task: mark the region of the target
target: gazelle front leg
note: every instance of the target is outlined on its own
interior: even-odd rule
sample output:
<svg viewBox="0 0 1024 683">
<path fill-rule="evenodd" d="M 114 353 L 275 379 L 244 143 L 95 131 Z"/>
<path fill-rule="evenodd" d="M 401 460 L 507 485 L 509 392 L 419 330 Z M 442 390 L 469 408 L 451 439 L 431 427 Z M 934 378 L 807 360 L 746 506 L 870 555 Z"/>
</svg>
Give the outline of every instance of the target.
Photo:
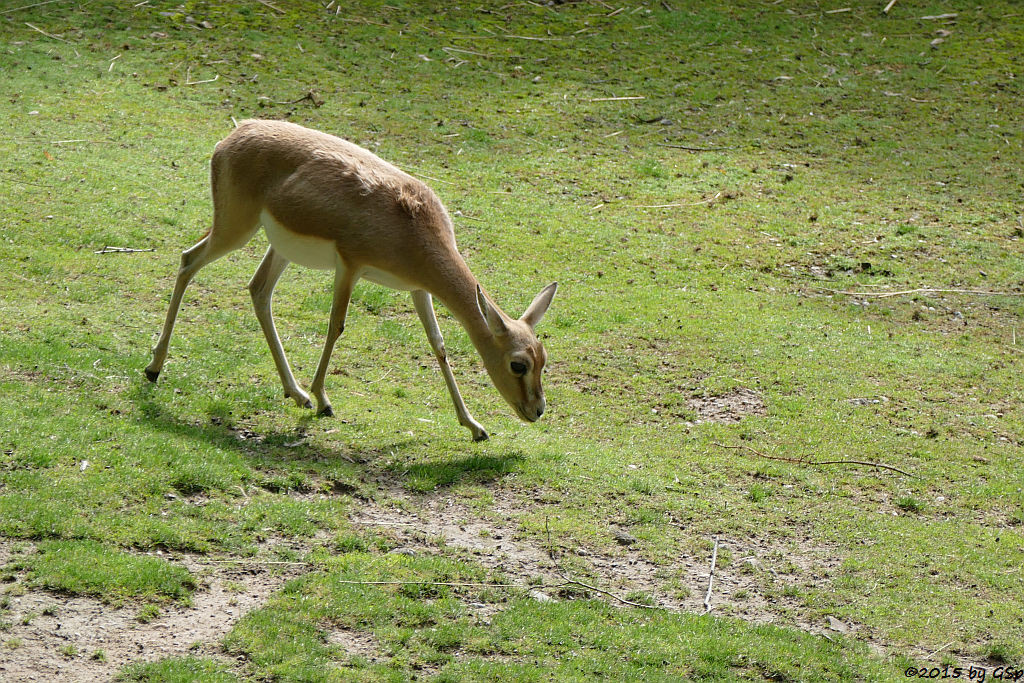
<svg viewBox="0 0 1024 683">
<path fill-rule="evenodd" d="M 443 338 L 436 319 L 431 296 L 428 292 L 421 290 L 414 290 L 411 294 L 417 312 L 438 362 L 460 423 L 471 430 L 474 441 L 486 440 L 488 435 L 485 429 L 471 415 L 465 405 L 458 388 L 453 374 L 447 359 Z"/>
<path fill-rule="evenodd" d="M 289 262 L 271 246 L 248 285 L 257 318 L 265 335 L 285 392 L 285 396 L 294 399 L 299 407 L 312 408 L 312 402 L 309 395 L 298 385 L 285 355 L 272 315 L 272 298 L 274 289 L 279 279 Z"/>
<path fill-rule="evenodd" d="M 334 346 L 338 338 L 344 330 L 345 321 L 355 279 L 351 270 L 338 254 L 336 260 L 333 300 L 325 345 L 311 386 L 311 391 L 317 400 L 318 408 L 318 415 L 333 416 L 333 410 L 324 390 L 324 384 Z"/>
<path fill-rule="evenodd" d="M 210 261 L 208 246 L 211 238 L 206 236 L 186 251 L 182 253 L 180 266 L 160 337 L 152 351 L 152 360 L 145 370 L 146 377 L 152 382 L 156 382 L 167 356 L 169 343 L 185 290 L 194 277 L 197 271 Z"/>
</svg>

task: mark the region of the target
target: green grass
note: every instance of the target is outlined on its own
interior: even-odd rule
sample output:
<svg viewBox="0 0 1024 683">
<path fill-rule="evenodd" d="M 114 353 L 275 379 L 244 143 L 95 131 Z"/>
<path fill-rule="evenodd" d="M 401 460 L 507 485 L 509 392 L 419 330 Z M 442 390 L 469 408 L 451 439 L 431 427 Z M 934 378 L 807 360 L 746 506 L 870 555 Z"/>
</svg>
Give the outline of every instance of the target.
<svg viewBox="0 0 1024 683">
<path fill-rule="evenodd" d="M 187 599 L 196 588 L 196 582 L 186 569 L 164 559 L 156 557 L 136 556 L 105 547 L 93 541 L 49 541 L 39 544 L 38 553 L 20 560 L 21 568 L 26 569 L 28 585 L 63 593 L 93 595 L 108 601 L 117 601 L 129 598 Z"/>
<path fill-rule="evenodd" d="M 133 664 L 123 671 L 117 680 L 139 682 L 186 683 L 194 681 L 201 681 L 215 683 L 227 683 L 238 680 L 223 664 L 212 660 L 191 657 L 165 659 L 156 662 Z"/>
<path fill-rule="evenodd" d="M 546 665 L 563 677 L 776 677 L 801 680 L 890 679 L 906 657 L 1023 665 L 1024 412 L 1019 398 L 1024 309 L 1024 236 L 1020 208 L 1024 100 L 1017 61 L 1024 23 L 1013 1 L 944 5 L 922 0 L 834 4 L 698 3 L 506 5 L 349 2 L 340 15 L 313 4 L 115 3 L 101 0 L 83 5 L 57 2 L 1 14 L 0 137 L 0 537 L 25 545 L 3 571 L 12 592 L 37 587 L 149 604 L 186 599 L 198 588 L 178 560 L 186 552 L 231 559 L 266 555 L 268 542 L 284 540 L 317 557 L 318 569 L 242 619 L 227 640 L 240 679 L 435 676 L 458 679 L 537 677 Z M 285 118 L 350 138 L 429 180 L 455 217 L 459 246 L 476 274 L 507 311 L 519 313 L 543 284 L 558 279 L 560 290 L 540 329 L 549 353 L 548 411 L 538 425 L 518 424 L 483 374 L 468 340 L 444 309 L 438 312 L 465 399 L 493 439 L 474 445 L 457 421 L 408 298 L 366 283 L 358 286 L 327 386 L 338 418 L 319 420 L 285 400 L 244 286 L 266 246 L 264 237 L 202 271 L 189 290 L 159 384 L 141 377 L 163 316 L 180 254 L 209 224 L 209 152 L 237 118 Z M 344 589 L 329 582 L 351 561 L 359 578 L 482 575 L 448 548 L 399 568 L 384 537 L 352 529 L 349 519 L 367 497 L 387 505 L 394 489 L 464 504 L 536 545 L 643 559 L 665 569 L 664 591 L 694 592 L 678 578 L 680 561 L 706 567 L 717 537 L 721 571 L 748 572 L 744 596 L 715 607 L 722 619 L 613 609 L 589 599 L 537 605 L 519 596 Z M 292 267 L 276 289 L 275 316 L 299 382 L 309 382 L 320 351 L 331 295 L 324 274 Z M 131 668 L 136 681 L 227 675 L 215 661 L 186 658 Z M 757 394 L 765 410 L 730 422 L 703 419 L 699 402 L 735 397 L 740 389 Z M 338 624 L 371 636 L 380 657 L 351 658 L 324 636 Z M 827 628 L 829 615 L 855 627 L 838 645 L 797 630 Z M 602 580 L 585 555 L 567 554 L 561 569 Z M 880 461 L 915 476 L 862 466 L 810 465 L 820 460 Z M 735 619 L 755 602 L 767 629 Z M 487 624 L 471 616 L 474 600 L 498 609 Z M 608 528 L 620 527 L 639 540 L 622 550 Z M 153 251 L 98 255 L 104 245 Z M 886 659 L 866 654 L 868 641 L 885 646 Z"/>
</svg>

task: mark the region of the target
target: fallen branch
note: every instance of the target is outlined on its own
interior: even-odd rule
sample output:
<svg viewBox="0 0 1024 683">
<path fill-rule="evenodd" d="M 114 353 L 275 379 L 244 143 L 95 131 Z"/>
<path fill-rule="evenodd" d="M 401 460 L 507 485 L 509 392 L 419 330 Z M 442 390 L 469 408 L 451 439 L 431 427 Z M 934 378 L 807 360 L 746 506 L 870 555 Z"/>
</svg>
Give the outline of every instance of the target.
<svg viewBox="0 0 1024 683">
<path fill-rule="evenodd" d="M 100 250 L 93 252 L 95 254 L 127 253 L 131 253 L 152 252 L 156 250 L 153 248 L 137 249 L 133 248 L 121 247 L 105 246 Z"/>
<path fill-rule="evenodd" d="M 672 208 L 690 206 L 694 206 L 713 203 L 723 195 L 721 191 L 712 197 L 712 198 L 695 202 L 681 203 L 675 203 L 656 205 L 629 205 L 629 208 Z"/>
<path fill-rule="evenodd" d="M 368 581 L 336 580 L 337 583 L 349 585 L 417 585 L 436 586 L 459 587 L 480 587 L 503 588 L 521 588 L 523 587 L 515 584 L 481 583 L 472 583 L 417 581 Z"/>
<path fill-rule="evenodd" d="M 15 183 L 25 185 L 48 188 L 53 189 L 63 189 L 58 186 L 39 183 L 32 182 L 18 179 L 14 178 L 7 178 L 0 175 L 0 181 Z"/>
<path fill-rule="evenodd" d="M 299 98 L 291 101 L 275 101 L 274 104 L 285 105 L 290 105 L 309 100 L 317 109 L 324 104 L 324 100 L 320 96 L 318 92 L 314 90 L 310 90 L 306 94 Z"/>
<path fill-rule="evenodd" d="M 286 13 L 285 11 L 274 5 L 266 0 L 256 0 L 258 2 L 282 15 Z"/>
<path fill-rule="evenodd" d="M 51 34 L 28 22 L 25 22 L 25 25 L 32 29 L 49 38 L 65 43 L 69 43 L 70 42 L 55 35 Z"/>
<path fill-rule="evenodd" d="M 46 1 L 22 6 L 11 9 L 0 11 L 0 14 L 7 14 L 22 10 L 49 4 L 52 4 L 56 2 L 62 2 L 66 0 L 46 0 Z"/>
<path fill-rule="evenodd" d="M 717 561 L 717 556 L 719 545 L 719 541 L 716 537 L 713 551 L 708 581 L 708 586 L 705 598 L 703 604 L 705 608 L 705 615 L 711 611 L 712 607 L 710 602 L 712 593 L 713 582 Z"/>
<path fill-rule="evenodd" d="M 563 579 L 566 583 L 550 587 L 555 588 L 565 585 L 577 585 L 582 587 L 608 596 L 616 600 L 621 603 L 635 607 L 647 609 L 662 609 L 661 607 L 634 602 L 624 599 L 613 593 L 567 577 L 559 574 L 559 577 Z"/>
<path fill-rule="evenodd" d="M 526 587 L 515 584 L 456 582 L 408 581 L 366 581 L 338 580 L 337 583 L 349 585 L 414 585 L 460 587 L 511 588 L 525 589 Z M 557 588 L 567 585 L 576 585 L 608 596 L 624 604 L 640 608 L 651 609 L 662 609 L 658 607 L 634 602 L 620 597 L 610 592 L 579 581 L 574 580 L 562 575 L 558 575 L 565 583 L 548 586 L 542 586 L 538 588 L 549 589 Z"/>
<path fill-rule="evenodd" d="M 699 147 L 662 143 L 657 143 L 657 145 L 663 147 L 697 152 L 718 151 L 731 150 L 736 148 L 734 147 Z"/>
<path fill-rule="evenodd" d="M 886 298 L 916 294 L 921 293 L 939 293 L 962 294 L 989 296 L 1024 296 L 1024 292 L 995 291 L 991 290 L 956 289 L 930 288 L 919 288 L 888 292 L 865 292 L 838 290 L 826 288 L 821 288 L 822 290 L 835 294 L 863 297 L 882 298 Z"/>
<path fill-rule="evenodd" d="M 228 563 L 251 565 L 259 566 L 264 565 L 282 565 L 309 566 L 313 563 L 308 562 L 294 561 L 268 561 L 237 559 L 229 559 L 227 560 L 207 560 L 200 564 L 230 564 Z"/>
<path fill-rule="evenodd" d="M 880 463 L 857 460 L 811 460 L 769 455 L 745 445 L 728 445 L 712 441 L 712 445 L 731 450 L 743 450 L 766 459 L 787 462 L 796 464 L 816 466 L 841 465 L 851 465 L 873 467 L 893 471 L 909 477 L 917 478 L 917 476 L 896 467 Z"/>
<path fill-rule="evenodd" d="M 214 82 L 219 79 L 219 74 L 216 74 L 213 78 L 209 79 L 194 81 L 191 80 L 190 67 L 186 70 L 186 80 L 185 85 L 188 86 L 196 85 Z"/>
<path fill-rule="evenodd" d="M 639 100 L 643 100 L 647 98 L 644 96 L 623 96 L 619 97 L 608 97 L 592 98 L 588 101 L 593 102 L 620 101 Z"/>
</svg>

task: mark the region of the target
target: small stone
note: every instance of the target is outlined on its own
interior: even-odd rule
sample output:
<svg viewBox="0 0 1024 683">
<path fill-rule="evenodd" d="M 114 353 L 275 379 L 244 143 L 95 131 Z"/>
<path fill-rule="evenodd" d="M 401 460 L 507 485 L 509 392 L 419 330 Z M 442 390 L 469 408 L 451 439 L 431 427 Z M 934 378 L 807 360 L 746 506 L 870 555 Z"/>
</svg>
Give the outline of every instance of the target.
<svg viewBox="0 0 1024 683">
<path fill-rule="evenodd" d="M 557 601 L 555 599 L 539 590 L 533 590 L 529 592 L 529 596 L 536 601 L 542 603 L 552 603 Z"/>
<path fill-rule="evenodd" d="M 624 530 L 618 529 L 613 529 L 612 533 L 616 541 L 621 545 L 628 546 L 637 543 L 639 539 Z"/>
</svg>

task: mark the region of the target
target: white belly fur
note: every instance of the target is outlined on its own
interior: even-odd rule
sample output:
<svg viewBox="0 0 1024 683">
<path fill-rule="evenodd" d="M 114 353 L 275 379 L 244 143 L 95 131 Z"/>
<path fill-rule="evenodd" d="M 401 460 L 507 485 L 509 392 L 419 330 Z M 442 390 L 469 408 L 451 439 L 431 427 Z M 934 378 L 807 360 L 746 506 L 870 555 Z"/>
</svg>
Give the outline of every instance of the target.
<svg viewBox="0 0 1024 683">
<path fill-rule="evenodd" d="M 400 279 L 389 273 L 371 267 L 367 267 L 361 272 L 361 277 L 377 284 L 393 289 L 403 291 L 411 291 L 419 288 Z"/>
<path fill-rule="evenodd" d="M 260 216 L 260 221 L 273 248 L 289 261 L 311 268 L 330 270 L 335 269 L 337 249 L 333 241 L 321 238 L 296 233 L 288 229 L 279 223 L 267 212 L 263 211 Z"/>
<path fill-rule="evenodd" d="M 337 245 L 331 240 L 295 233 L 279 223 L 268 212 L 262 211 L 260 218 L 261 223 L 273 248 L 288 261 L 316 269 L 333 270 L 336 266 Z M 367 266 L 358 276 L 377 284 L 397 290 L 411 291 L 419 288 L 384 271 Z"/>
</svg>

